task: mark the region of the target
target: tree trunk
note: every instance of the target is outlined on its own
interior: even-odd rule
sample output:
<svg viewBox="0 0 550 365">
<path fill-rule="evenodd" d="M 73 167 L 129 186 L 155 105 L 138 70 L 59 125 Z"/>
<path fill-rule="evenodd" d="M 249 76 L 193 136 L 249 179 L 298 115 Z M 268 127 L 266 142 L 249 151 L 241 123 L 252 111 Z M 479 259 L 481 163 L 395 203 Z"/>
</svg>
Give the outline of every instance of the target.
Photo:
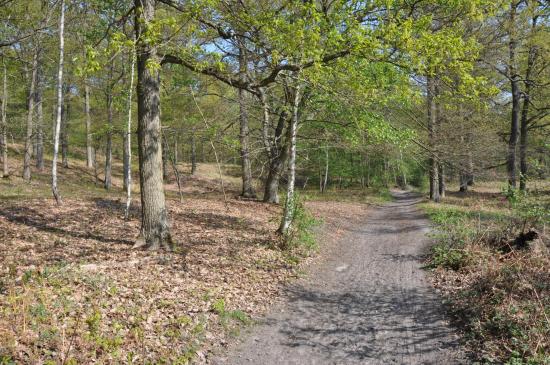
<svg viewBox="0 0 550 365">
<path fill-rule="evenodd" d="M 444 198 L 445 196 L 446 185 L 445 184 L 445 169 L 442 163 L 439 163 L 438 179 L 439 179 L 438 183 L 439 193 L 440 198 Z"/>
<path fill-rule="evenodd" d="M 253 184 L 251 165 L 249 150 L 249 131 L 248 114 L 246 108 L 245 91 L 239 88 L 238 93 L 239 106 L 240 138 L 242 173 L 242 189 L 241 196 L 245 198 L 249 198 L 256 199 L 256 193 Z M 239 56 L 239 63 L 241 78 L 245 78 L 246 68 L 246 57 L 244 47 L 241 46 Z"/>
<path fill-rule="evenodd" d="M 62 108 L 61 134 L 62 161 L 62 165 L 65 169 L 69 167 L 68 158 L 69 143 L 68 140 L 68 122 L 70 110 L 70 105 L 64 97 L 64 104 Z"/>
<path fill-rule="evenodd" d="M 7 91 L 7 70 L 4 59 L 3 62 L 3 76 L 2 99 L 1 108 L 0 112 L 1 116 L 0 135 L 0 140 L 2 159 L 2 177 L 6 179 L 9 175 L 8 159 L 7 130 L 7 100 L 8 96 Z"/>
<path fill-rule="evenodd" d="M 26 130 L 25 147 L 23 169 L 23 179 L 30 182 L 31 176 L 31 164 L 33 145 L 33 130 L 34 108 L 36 95 L 35 92 L 37 77 L 38 57 L 38 48 L 36 48 L 33 55 L 32 67 L 31 74 L 29 91 L 27 103 L 27 117 Z"/>
<path fill-rule="evenodd" d="M 462 137 L 461 140 L 465 150 L 466 150 L 466 162 L 462 164 L 460 174 L 460 192 L 468 192 L 468 187 L 474 185 L 474 169 L 472 151 L 472 133 L 466 134 L 466 138 Z"/>
<path fill-rule="evenodd" d="M 429 145 L 430 151 L 429 166 L 430 164 L 430 199 L 436 202 L 440 202 L 439 188 L 438 163 L 437 159 L 436 144 L 437 109 L 436 100 L 435 101 L 437 91 L 436 80 L 431 76 L 427 76 L 427 92 L 428 114 Z"/>
<path fill-rule="evenodd" d="M 85 109 L 86 131 L 86 159 L 88 168 L 93 168 L 94 154 L 92 142 L 91 125 L 90 101 L 90 89 L 88 84 L 86 81 L 85 86 Z"/>
<path fill-rule="evenodd" d="M 269 170 L 265 185 L 264 197 L 263 201 L 269 203 L 279 204 L 279 196 L 278 191 L 280 179 L 283 169 L 288 154 L 286 146 L 284 147 L 277 156 L 274 156 L 269 165 Z"/>
<path fill-rule="evenodd" d="M 509 77 L 511 85 L 512 103 L 512 107 L 510 131 L 510 135 L 508 145 L 507 161 L 508 183 L 509 187 L 516 189 L 516 152 L 518 139 L 521 95 L 520 86 L 520 78 L 517 71 L 516 62 L 516 52 L 517 44 L 515 27 L 517 27 L 515 23 L 517 8 L 516 0 L 512 0 L 510 12 L 509 47 Z"/>
<path fill-rule="evenodd" d="M 174 138 L 174 163 L 177 165 L 179 162 L 179 155 L 178 151 L 179 147 L 178 145 L 179 133 L 175 133 Z"/>
<path fill-rule="evenodd" d="M 528 85 L 524 97 L 521 119 L 520 136 L 520 145 L 519 149 L 520 159 L 520 190 L 525 192 L 526 188 L 528 175 L 527 177 L 528 170 L 527 157 L 528 133 L 528 118 L 530 98 L 529 97 L 530 88 Z"/>
<path fill-rule="evenodd" d="M 329 166 L 329 150 L 328 146 L 329 145 L 325 146 L 325 167 L 323 183 L 322 188 L 322 193 L 326 192 L 328 182 Z"/>
<path fill-rule="evenodd" d="M 520 156 L 520 190 L 524 191 L 526 190 L 528 175 L 527 153 L 528 141 L 528 129 L 529 121 L 528 121 L 531 98 L 532 83 L 531 76 L 534 64 L 538 54 L 536 46 L 531 45 L 529 49 L 525 79 L 524 83 L 525 87 L 525 91 L 523 94 L 523 104 L 521 114 L 520 137 L 520 145 L 519 150 Z M 537 18 L 536 17 L 532 19 L 532 25 L 531 32 L 534 33 L 537 22 Z"/>
<path fill-rule="evenodd" d="M 104 181 L 104 189 L 109 190 L 112 186 L 112 142 L 113 120 L 113 95 L 110 87 L 107 93 L 107 105 L 108 111 L 107 122 L 108 126 L 106 138 L 105 155 Z M 112 66 L 111 68 L 111 79 L 112 77 Z"/>
<path fill-rule="evenodd" d="M 134 84 L 134 79 L 136 55 L 135 49 L 132 49 L 132 56 L 130 80 L 130 86 L 128 96 L 128 112 L 127 127 L 124 140 L 124 187 L 126 192 L 126 196 L 125 219 L 129 219 L 129 214 L 131 203 L 131 191 L 132 187 L 131 166 L 131 139 L 132 117 L 132 96 Z"/>
<path fill-rule="evenodd" d="M 170 249 L 172 242 L 166 205 L 162 175 L 162 153 L 160 111 L 160 70 L 148 65 L 160 63 L 156 46 L 152 43 L 147 41 L 143 34 L 148 31 L 148 26 L 155 18 L 155 0 L 135 0 L 135 22 L 137 65 L 138 135 L 139 166 L 142 213 L 141 218 L 141 232 L 135 247 L 145 246 L 154 249 L 162 247 Z"/>
<path fill-rule="evenodd" d="M 58 205 L 61 203 L 61 198 L 59 194 L 57 183 L 57 159 L 58 155 L 59 139 L 63 101 L 63 74 L 64 52 L 64 25 L 65 5 L 64 0 L 61 0 L 60 7 L 61 5 L 61 12 L 59 26 L 59 60 L 58 69 L 57 92 L 57 110 L 56 121 L 54 131 L 54 135 L 52 167 L 52 192 Z"/>
<path fill-rule="evenodd" d="M 466 172 L 466 168 L 467 168 L 466 164 L 462 163 L 460 167 L 459 178 L 459 191 L 462 192 L 467 192 L 468 188 L 468 175 Z M 469 151 L 469 146 L 466 145 L 465 142 L 464 136 L 461 136 L 461 144 L 465 150 Z"/>
<path fill-rule="evenodd" d="M 195 175 L 197 168 L 197 160 L 196 141 L 195 130 L 193 129 L 191 136 L 191 175 Z"/>
<path fill-rule="evenodd" d="M 298 122 L 298 112 L 301 95 L 300 85 L 298 83 L 295 88 L 292 109 L 292 115 L 290 120 L 289 133 L 289 151 L 288 174 L 288 178 L 286 199 L 284 211 L 280 226 L 277 232 L 283 235 L 287 235 L 291 226 L 294 217 L 295 207 L 295 193 L 296 161 L 297 130 Z M 297 71 L 295 76 L 299 76 Z"/>
<path fill-rule="evenodd" d="M 127 191 L 128 186 L 129 182 L 129 174 L 126 173 L 130 170 L 130 155 L 131 151 L 128 147 L 130 143 L 129 138 L 131 138 L 131 136 L 130 132 L 126 131 L 123 135 L 123 191 Z"/>
<path fill-rule="evenodd" d="M 162 162 L 163 182 L 167 182 L 169 178 L 168 164 L 168 160 L 169 158 L 167 154 L 168 154 L 168 147 L 167 143 L 166 136 L 162 135 Z"/>
<path fill-rule="evenodd" d="M 278 191 L 280 179 L 286 159 L 288 154 L 288 150 L 282 141 L 282 137 L 284 133 L 284 128 L 288 118 L 286 111 L 281 112 L 278 121 L 273 138 L 269 136 L 270 116 L 270 112 L 267 98 L 263 89 L 260 89 L 260 98 L 263 108 L 263 114 L 262 137 L 268 160 L 269 168 L 267 178 L 265 182 L 263 201 L 269 203 L 279 204 L 279 196 Z"/>
<path fill-rule="evenodd" d="M 403 188 L 407 188 L 408 183 L 407 181 L 406 168 L 405 168 L 406 166 L 404 162 L 403 157 L 402 151 L 401 149 L 399 150 L 400 156 L 400 167 L 402 175 Z"/>
<path fill-rule="evenodd" d="M 35 147 L 36 168 L 40 171 L 44 171 L 44 150 L 43 109 L 43 80 L 42 69 L 39 58 L 39 62 L 37 68 L 37 82 L 35 96 L 35 104 L 37 111 Z"/>
</svg>

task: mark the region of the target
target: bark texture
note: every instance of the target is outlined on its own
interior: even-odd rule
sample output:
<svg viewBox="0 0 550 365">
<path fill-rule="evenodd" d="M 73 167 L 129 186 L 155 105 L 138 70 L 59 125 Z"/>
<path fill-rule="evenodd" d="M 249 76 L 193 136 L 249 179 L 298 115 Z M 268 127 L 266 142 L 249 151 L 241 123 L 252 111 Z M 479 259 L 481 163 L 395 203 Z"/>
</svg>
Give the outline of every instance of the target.
<svg viewBox="0 0 550 365">
<path fill-rule="evenodd" d="M 172 240 L 169 227 L 168 214 L 165 199 L 162 171 L 162 149 L 160 115 L 160 70 L 154 67 L 148 67 L 148 63 L 158 64 L 160 60 L 157 51 L 156 46 L 144 40 L 143 33 L 147 31 L 148 24 L 155 19 L 155 0 L 135 0 L 135 20 L 137 63 L 138 132 L 139 168 L 142 212 L 141 219 L 141 233 L 135 246 L 140 247 L 144 246 L 154 249 L 162 247 L 171 248 Z"/>
<path fill-rule="evenodd" d="M 299 84 L 295 86 L 294 95 L 292 106 L 292 113 L 289 131 L 289 150 L 288 173 L 288 178 L 286 199 L 284 211 L 280 226 L 278 232 L 283 235 L 287 235 L 291 226 L 294 216 L 295 208 L 295 191 L 296 169 L 296 159 L 297 131 L 299 115 L 299 106 L 301 95 L 300 85 Z"/>
<path fill-rule="evenodd" d="M 270 117 L 270 110 L 265 92 L 262 88 L 260 91 L 260 97 L 263 107 L 263 113 L 262 138 L 269 164 L 268 175 L 265 182 L 263 201 L 269 203 L 279 204 L 279 186 L 280 178 L 282 174 L 285 162 L 288 156 L 288 150 L 286 144 L 283 138 L 285 127 L 288 123 L 288 113 L 284 110 L 279 113 L 278 121 L 272 136 L 270 135 L 269 130 L 271 126 Z"/>
</svg>

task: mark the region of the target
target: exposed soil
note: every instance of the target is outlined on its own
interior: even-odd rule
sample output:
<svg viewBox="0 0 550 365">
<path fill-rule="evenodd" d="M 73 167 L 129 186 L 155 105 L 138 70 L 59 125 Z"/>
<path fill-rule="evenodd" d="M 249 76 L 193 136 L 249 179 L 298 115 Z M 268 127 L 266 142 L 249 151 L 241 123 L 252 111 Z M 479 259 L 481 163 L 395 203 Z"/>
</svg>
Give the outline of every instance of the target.
<svg viewBox="0 0 550 365">
<path fill-rule="evenodd" d="M 306 276 L 287 288 L 284 298 L 264 319 L 236 344 L 223 354 L 211 360 L 211 364 L 302 364 L 463 364 L 468 362 L 459 345 L 459 337 L 449 324 L 440 296 L 435 292 L 421 267 L 423 255 L 429 245 L 429 222 L 415 205 L 420 200 L 411 193 L 396 192 L 394 202 L 368 209 L 352 208 L 350 204 L 340 205 L 332 203 L 338 210 L 329 209 L 327 203 L 312 207 L 327 217 L 322 240 L 328 242 L 328 249 L 323 249 L 323 259 L 317 261 L 309 268 Z"/>
</svg>

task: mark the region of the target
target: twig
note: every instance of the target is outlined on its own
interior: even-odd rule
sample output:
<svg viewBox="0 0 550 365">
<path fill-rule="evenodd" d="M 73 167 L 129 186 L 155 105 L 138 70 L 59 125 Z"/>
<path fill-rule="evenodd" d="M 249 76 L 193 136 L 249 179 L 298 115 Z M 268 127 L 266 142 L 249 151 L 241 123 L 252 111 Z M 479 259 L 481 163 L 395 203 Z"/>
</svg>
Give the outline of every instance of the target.
<svg viewBox="0 0 550 365">
<path fill-rule="evenodd" d="M 61 363 L 61 365 L 65 365 L 68 356 L 71 348 L 73 344 L 74 340 L 76 336 L 76 332 L 80 324 L 80 316 L 78 316 L 78 321 L 77 319 L 76 325 L 71 336 L 68 348 L 64 354 L 63 359 Z"/>
<path fill-rule="evenodd" d="M 167 150 L 167 154 L 173 168 L 176 179 L 180 201 L 180 203 L 183 203 L 183 195 L 181 187 L 180 176 L 175 160 L 174 156 L 171 153 L 169 149 L 167 140 L 165 135 L 163 133 L 164 146 Z"/>
<path fill-rule="evenodd" d="M 211 138 L 208 138 L 210 144 L 213 150 L 215 157 L 219 175 L 220 179 L 220 183 L 224 198 L 224 203 L 227 210 L 228 208 L 228 203 L 224 185 L 222 172 L 217 151 Z M 199 114 L 200 114 L 207 129 L 211 128 L 210 127 L 195 97 L 194 90 L 193 92 L 192 86 L 189 86 L 192 97 L 195 104 L 198 110 Z"/>
</svg>

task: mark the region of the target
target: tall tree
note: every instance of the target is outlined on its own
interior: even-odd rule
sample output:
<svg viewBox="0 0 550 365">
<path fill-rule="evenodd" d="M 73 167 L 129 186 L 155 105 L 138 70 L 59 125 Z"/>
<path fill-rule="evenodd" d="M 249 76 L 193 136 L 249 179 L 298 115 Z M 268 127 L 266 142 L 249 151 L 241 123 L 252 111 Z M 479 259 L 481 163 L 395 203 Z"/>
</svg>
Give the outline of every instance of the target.
<svg viewBox="0 0 550 365">
<path fill-rule="evenodd" d="M 107 129 L 106 134 L 105 155 L 104 178 L 104 187 L 107 191 L 111 188 L 112 184 L 112 160 L 113 138 L 114 119 L 113 112 L 113 102 L 114 104 L 113 95 L 113 90 L 115 83 L 113 80 L 114 76 L 113 77 L 114 60 L 112 60 L 109 66 L 107 87 L 106 94 L 107 116 Z"/>
<path fill-rule="evenodd" d="M 57 107 L 56 120 L 54 132 L 54 136 L 52 166 L 52 192 L 57 204 L 61 204 L 61 197 L 59 193 L 57 181 L 57 163 L 59 143 L 59 138 L 62 114 L 63 102 L 63 76 L 64 54 L 64 36 L 65 14 L 65 1 L 61 0 L 60 3 L 59 37 L 59 57 L 57 77 Z"/>
<path fill-rule="evenodd" d="M 86 144 L 86 164 L 88 168 L 94 168 L 94 151 L 92 137 L 92 133 L 91 129 L 92 125 L 90 105 L 90 87 L 87 79 L 84 86 L 85 98 L 85 112 Z"/>
<path fill-rule="evenodd" d="M 171 248 L 172 242 L 164 191 L 162 171 L 162 149 L 160 115 L 160 59 L 157 46 L 152 36 L 155 17 L 155 0 L 135 0 L 134 4 L 135 20 L 135 31 L 137 62 L 137 89 L 138 111 L 138 139 L 139 167 L 142 213 L 140 236 L 134 247 L 146 247 L 156 249 L 162 247 Z"/>
<path fill-rule="evenodd" d="M 130 85 L 128 95 L 128 104 L 127 108 L 128 110 L 126 130 L 124 140 L 125 144 L 124 149 L 125 149 L 124 158 L 124 175 L 126 194 L 126 199 L 125 218 L 128 220 L 131 203 L 132 179 L 131 171 L 132 155 L 131 141 L 132 137 L 132 101 L 134 82 L 134 77 L 136 54 L 135 48 L 133 46 L 131 50 L 132 56 L 130 75 Z"/>
<path fill-rule="evenodd" d="M 507 161 L 508 185 L 512 188 L 516 188 L 517 181 L 516 174 L 516 161 L 521 105 L 521 94 L 520 85 L 521 79 L 518 71 L 517 60 L 517 52 L 518 42 L 516 25 L 519 2 L 516 0 L 511 0 L 510 5 L 508 31 L 509 42 L 508 40 L 509 59 L 507 72 L 507 76 L 510 81 L 511 88 L 512 104 L 510 129 L 510 133 L 508 143 Z"/>
<path fill-rule="evenodd" d="M 43 92 L 44 86 L 42 61 L 40 55 L 39 57 L 37 71 L 37 78 L 35 96 L 35 101 L 34 101 L 37 112 L 36 114 L 35 133 L 35 148 L 36 168 L 40 171 L 44 171 L 44 127 L 43 104 Z"/>
<path fill-rule="evenodd" d="M 242 173 L 242 189 L 241 196 L 245 198 L 256 198 L 256 193 L 253 184 L 252 172 L 249 147 L 249 128 L 248 113 L 246 109 L 246 91 L 240 88 L 238 90 L 239 114 L 240 131 L 239 135 Z M 248 69 L 248 62 L 245 47 L 241 44 L 239 48 L 239 56 L 238 56 L 240 76 L 244 84 Z"/>
<path fill-rule="evenodd" d="M 34 109 L 36 96 L 35 91 L 37 79 L 38 61 L 38 45 L 36 45 L 33 53 L 30 74 L 28 98 L 27 101 L 27 118 L 26 131 L 25 146 L 23 170 L 23 177 L 26 181 L 30 181 L 31 177 L 31 162 L 33 147 L 33 129 Z"/>
<path fill-rule="evenodd" d="M 0 113 L 1 122 L 0 129 L 0 140 L 2 159 L 2 177 L 6 178 L 9 176 L 8 155 L 7 124 L 7 103 L 8 99 L 7 84 L 7 69 L 4 58 L 2 58 L 3 73 L 2 84 L 2 97 Z"/>
<path fill-rule="evenodd" d="M 293 221 L 296 208 L 295 191 L 297 142 L 297 134 L 299 118 L 299 107 L 302 94 L 301 86 L 299 81 L 300 71 L 298 70 L 291 75 L 296 79 L 293 92 L 292 111 L 289 129 L 289 153 L 287 185 L 287 189 L 286 198 L 283 216 L 279 227 L 278 232 L 283 235 L 287 235 L 291 227 Z"/>
</svg>

